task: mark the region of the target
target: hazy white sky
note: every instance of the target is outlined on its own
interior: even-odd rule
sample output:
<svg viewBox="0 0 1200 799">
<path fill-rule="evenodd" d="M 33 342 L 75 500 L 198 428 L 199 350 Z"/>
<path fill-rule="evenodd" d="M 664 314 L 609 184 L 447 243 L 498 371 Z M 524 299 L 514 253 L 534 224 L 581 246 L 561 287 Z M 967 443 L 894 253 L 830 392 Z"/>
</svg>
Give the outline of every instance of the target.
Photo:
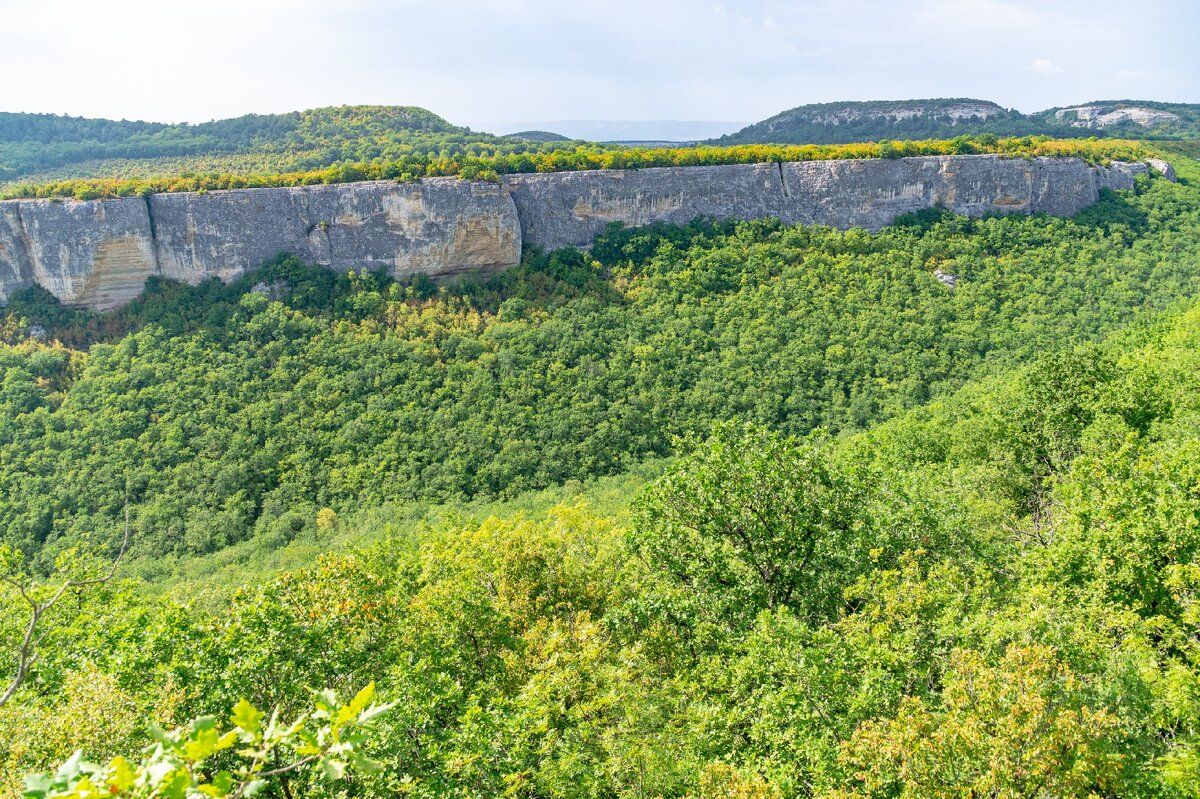
<svg viewBox="0 0 1200 799">
<path fill-rule="evenodd" d="M 0 0 L 0 110 L 192 122 L 238 115 L 353 103 L 416 104 L 462 125 L 522 119 L 649 119 L 757 120 L 797 104 L 838 100 L 972 96 L 1028 111 L 1094 99 L 1123 98 L 1200 102 L 1200 3 L 1195 0 L 706 0 L 49 0 Z"/>
</svg>

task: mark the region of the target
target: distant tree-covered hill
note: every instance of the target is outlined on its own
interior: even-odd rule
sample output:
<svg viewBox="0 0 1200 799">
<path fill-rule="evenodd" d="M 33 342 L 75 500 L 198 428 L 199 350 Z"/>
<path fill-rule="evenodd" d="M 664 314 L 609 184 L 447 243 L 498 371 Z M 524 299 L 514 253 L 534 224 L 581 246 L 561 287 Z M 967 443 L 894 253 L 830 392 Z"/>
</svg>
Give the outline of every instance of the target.
<svg viewBox="0 0 1200 799">
<path fill-rule="evenodd" d="M 1030 115 L 1031 118 L 1039 120 L 1058 136 L 1066 129 L 1072 129 L 1086 134 L 1134 138 L 1194 139 L 1200 137 L 1200 104 L 1184 104 L 1137 100 L 1110 100 L 1092 102 L 1074 106 L 1052 108 Z"/>
<path fill-rule="evenodd" d="M 1027 115 L 988 101 L 965 98 L 888 101 L 846 102 L 804 105 L 783 112 L 712 142 L 716 144 L 779 143 L 843 143 L 892 139 L 950 138 L 960 135 L 994 134 L 1000 136 L 1049 135 L 1059 137 L 1090 136 L 1183 139 L 1200 137 L 1200 105 L 1134 100 L 1096 101 L 1076 106 L 1053 108 Z"/>
<path fill-rule="evenodd" d="M 553 132 L 538 130 L 529 130 L 508 134 L 508 138 L 537 142 L 558 142 L 569 141 L 568 137 Z"/>
<path fill-rule="evenodd" d="M 143 176 L 212 171 L 292 171 L 322 168 L 345 161 L 395 160 L 410 155 L 487 155 L 539 147 L 552 140 L 556 148 L 568 140 L 496 136 L 456 126 L 430 111 L 412 106 L 343 106 L 272 115 L 251 115 L 193 125 L 78 118 L 45 114 L 0 113 L 0 182 L 33 176 L 61 177 L 117 177 L 135 173 Z"/>
</svg>

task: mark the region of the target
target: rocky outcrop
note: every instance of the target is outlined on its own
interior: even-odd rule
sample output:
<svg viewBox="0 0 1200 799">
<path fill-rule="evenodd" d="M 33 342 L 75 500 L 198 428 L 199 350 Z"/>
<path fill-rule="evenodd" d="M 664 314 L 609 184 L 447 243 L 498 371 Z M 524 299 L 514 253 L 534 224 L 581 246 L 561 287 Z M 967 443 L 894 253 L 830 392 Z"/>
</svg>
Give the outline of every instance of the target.
<svg viewBox="0 0 1200 799">
<path fill-rule="evenodd" d="M 1094 169 L 1075 159 L 1005 159 L 995 156 L 949 157 L 894 159 L 890 160 L 792 163 L 783 165 L 784 182 L 788 200 L 781 218 L 790 223 L 811 223 L 843 228 L 859 226 L 874 230 L 891 223 L 897 216 L 941 205 L 955 212 L 970 216 L 1014 212 L 1071 216 L 1097 200 L 1102 172 L 1105 185 L 1124 179 L 1107 175 L 1110 170 Z"/>
<path fill-rule="evenodd" d="M 502 178 L 518 209 L 524 241 L 547 249 L 588 245 L 610 222 L 621 222 L 632 227 L 658 222 L 685 224 L 699 216 L 719 218 L 750 219 L 781 216 L 783 195 L 780 167 L 776 164 L 755 164 L 509 175 Z"/>
<path fill-rule="evenodd" d="M 28 254 L 28 246 L 20 216 L 20 204 L 15 202 L 0 203 L 0 302 L 6 302 L 11 293 L 27 287 L 33 283 L 33 273 Z"/>
<path fill-rule="evenodd" d="M 163 276 L 192 283 L 212 275 L 228 281 L 284 251 L 339 271 L 383 268 L 396 277 L 418 272 L 437 276 L 512 266 L 520 261 L 521 237 L 515 205 L 498 185 L 443 178 L 414 183 L 373 182 L 274 189 L 260 189 L 152 195 L 149 200 L 159 265 Z"/>
<path fill-rule="evenodd" d="M 173 194 L 85 202 L 42 200 L 0 202 L 0 299 L 35 282 L 66 303 L 100 310 L 118 307 L 139 294 L 148 276 L 158 275 L 194 284 L 212 276 L 229 281 L 284 251 L 339 271 L 383 268 L 396 277 L 417 272 L 438 276 L 507 267 L 519 263 L 522 239 L 515 205 L 499 185 L 444 178 L 409 184 L 382 182 Z"/>
<path fill-rule="evenodd" d="M 773 217 L 790 224 L 820 224 L 839 228 L 862 227 L 876 231 L 899 216 L 939 205 L 964 215 L 1015 212 L 1070 216 L 1097 201 L 1100 188 L 1133 188 L 1133 174 L 1148 171 L 1145 164 L 1116 164 L 1111 167 L 1091 167 L 1077 159 L 1021 159 L 984 155 L 796 162 L 791 163 L 517 175 L 502 178 L 516 203 L 525 242 L 548 249 L 586 245 L 613 220 L 636 226 L 655 221 L 683 223 L 700 216 L 742 219 Z"/>
<path fill-rule="evenodd" d="M 1075 127 L 1084 127 L 1101 128 L 1124 122 L 1130 122 L 1145 127 L 1164 122 L 1174 122 L 1180 119 L 1179 115 L 1165 110 L 1132 106 L 1112 108 L 1096 105 L 1087 105 L 1054 110 L 1055 119 L 1067 121 Z"/>
<path fill-rule="evenodd" d="M 125 303 L 140 293 L 146 278 L 158 272 L 147 204 L 142 197 L 85 202 L 38 200 L 2 204 L 15 206 L 19 229 L 0 228 L 0 248 L 10 253 L 10 266 L 4 267 L 0 256 L 0 272 L 25 271 L 29 281 L 40 285 L 66 303 L 100 309 L 116 307 Z"/>
<path fill-rule="evenodd" d="M 1102 188 L 1131 189 L 1135 173 L 1149 171 L 1145 163 L 1091 167 L 1076 159 L 1006 158 L 985 155 L 830 161 L 513 175 L 496 184 L 437 178 L 409 184 L 378 182 L 160 195 L 99 201 L 20 200 L 0 203 L 0 302 L 16 290 L 37 283 L 66 303 L 97 309 L 116 308 L 138 294 L 151 274 L 193 283 L 212 277 L 229 281 L 284 251 L 339 271 L 382 268 L 397 277 L 419 272 L 435 277 L 515 265 L 526 242 L 547 249 L 587 245 L 612 221 L 636 226 L 654 222 L 686 223 L 697 217 L 748 219 L 775 217 L 787 222 L 878 229 L 902 214 L 936 206 L 972 216 L 998 212 L 1045 213 L 1069 217 L 1096 201 Z"/>
<path fill-rule="evenodd" d="M 1164 177 L 1171 182 L 1177 182 L 1177 176 L 1173 166 L 1169 163 L 1163 160 L 1154 158 L 1146 159 L 1146 164 L 1153 170 Z"/>
</svg>

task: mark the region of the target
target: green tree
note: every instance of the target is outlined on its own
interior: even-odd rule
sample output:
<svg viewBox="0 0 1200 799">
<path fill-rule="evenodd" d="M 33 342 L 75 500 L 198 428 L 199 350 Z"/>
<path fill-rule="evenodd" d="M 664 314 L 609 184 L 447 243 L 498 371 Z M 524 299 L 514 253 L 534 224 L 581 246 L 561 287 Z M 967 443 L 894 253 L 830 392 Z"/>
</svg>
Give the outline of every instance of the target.
<svg viewBox="0 0 1200 799">
<path fill-rule="evenodd" d="M 850 787 L 832 792 L 829 797 L 897 797 L 901 799 L 956 799 L 968 795 L 1035 799 L 1046 796 L 1083 798 L 1122 794 L 1122 757 L 1116 744 L 1120 731 L 1120 719 L 1102 706 L 1086 684 L 1061 662 L 1054 651 L 1044 646 L 1013 646 L 995 666 L 977 652 L 962 650 L 955 652 L 940 703 L 905 698 L 896 717 L 863 724 L 841 752 L 854 777 Z"/>
<path fill-rule="evenodd" d="M 834 617 L 842 604 L 841 593 L 867 549 L 874 545 L 868 521 L 859 516 L 871 488 L 863 476 L 838 467 L 821 447 L 753 425 L 719 424 L 710 438 L 685 457 L 666 476 L 651 486 L 636 507 L 631 543 L 644 559 L 694 598 L 697 607 L 715 609 L 720 616 L 746 621 L 761 609 L 788 607 L 814 619 Z"/>
</svg>

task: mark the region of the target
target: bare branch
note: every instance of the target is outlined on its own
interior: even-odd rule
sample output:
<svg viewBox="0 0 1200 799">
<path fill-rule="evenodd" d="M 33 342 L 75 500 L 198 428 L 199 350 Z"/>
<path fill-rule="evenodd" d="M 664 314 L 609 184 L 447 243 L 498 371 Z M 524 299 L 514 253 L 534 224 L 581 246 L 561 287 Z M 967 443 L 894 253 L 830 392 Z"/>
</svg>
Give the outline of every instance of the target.
<svg viewBox="0 0 1200 799">
<path fill-rule="evenodd" d="M 27 677 L 30 669 L 37 657 L 37 649 L 46 633 L 37 634 L 39 622 L 46 613 L 55 606 L 70 589 L 101 585 L 111 581 L 126 553 L 130 542 L 129 505 L 126 499 L 124 510 L 124 528 L 121 546 L 107 573 L 101 577 L 87 580 L 66 579 L 46 601 L 40 602 L 30 595 L 28 585 L 14 577 L 0 576 L 1 581 L 15 588 L 24 601 L 30 606 L 30 616 L 24 635 L 16 653 L 16 671 L 10 683 L 0 697 L 0 708 L 10 701 Z"/>
<path fill-rule="evenodd" d="M 230 795 L 230 799 L 241 799 L 245 793 L 255 781 L 275 776 L 285 775 L 310 764 L 319 759 L 316 755 L 310 755 L 287 766 L 277 768 L 267 771 L 262 771 L 252 774 L 250 779 L 242 783 L 234 793 Z M 277 752 L 273 752 L 277 763 L 278 759 Z"/>
</svg>

